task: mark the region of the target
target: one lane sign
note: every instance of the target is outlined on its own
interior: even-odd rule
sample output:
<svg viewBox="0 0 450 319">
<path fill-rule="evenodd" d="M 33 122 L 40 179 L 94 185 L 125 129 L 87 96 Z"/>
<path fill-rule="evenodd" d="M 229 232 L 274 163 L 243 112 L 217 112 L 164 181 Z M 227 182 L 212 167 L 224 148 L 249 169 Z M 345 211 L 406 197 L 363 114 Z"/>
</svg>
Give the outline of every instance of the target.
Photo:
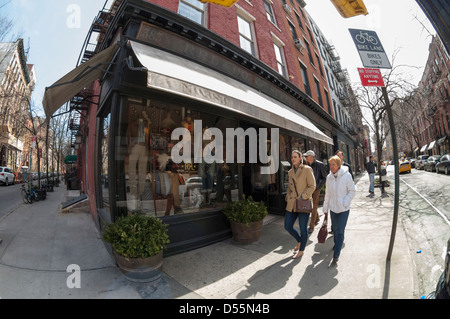
<svg viewBox="0 0 450 319">
<path fill-rule="evenodd" d="M 363 86 L 370 87 L 385 87 L 385 86 L 381 73 L 379 69 L 365 68 L 358 68 L 358 70 L 361 80 Z"/>
<path fill-rule="evenodd" d="M 382 68 L 391 69 L 392 67 L 381 43 L 375 31 L 355 29 L 349 29 L 349 31 L 360 55 L 364 67 L 369 68 Z"/>
</svg>

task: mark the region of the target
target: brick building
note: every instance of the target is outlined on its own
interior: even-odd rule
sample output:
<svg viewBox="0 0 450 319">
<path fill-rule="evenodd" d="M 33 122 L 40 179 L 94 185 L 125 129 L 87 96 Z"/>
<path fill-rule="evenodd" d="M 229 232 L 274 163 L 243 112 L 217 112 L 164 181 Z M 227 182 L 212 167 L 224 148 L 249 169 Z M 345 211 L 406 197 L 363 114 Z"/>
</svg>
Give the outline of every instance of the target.
<svg viewBox="0 0 450 319">
<path fill-rule="evenodd" d="M 442 155 L 450 152 L 449 140 L 450 134 L 450 97 L 449 93 L 450 87 L 450 74 L 449 69 L 450 65 L 449 56 L 438 36 L 434 36 L 429 47 L 429 55 L 416 97 L 421 101 L 421 107 L 417 110 L 415 120 L 417 130 L 416 135 L 418 136 L 419 144 L 415 150 L 417 155 Z"/>
<path fill-rule="evenodd" d="M 327 160 L 339 146 L 339 136 L 347 136 L 352 149 L 355 142 L 341 124 L 336 120 L 320 53 L 304 8 L 304 1 L 242 0 L 230 8 L 188 0 L 124 0 L 115 2 L 109 10 L 102 10 L 94 21 L 88 39 L 97 38 L 97 43 L 85 43 L 80 65 L 47 90 L 43 102 L 48 117 L 71 99 L 71 107 L 83 114 L 72 122 L 75 135 L 81 137 L 77 144 L 83 191 L 88 195 L 92 214 L 99 228 L 118 217 L 133 212 L 161 217 L 169 226 L 170 242 L 166 254 L 174 254 L 231 237 L 230 227 L 221 210 L 226 203 L 251 195 L 255 200 L 264 201 L 271 213 L 284 215 L 286 190 L 291 151 L 297 148 L 301 151 L 314 150 L 319 160 Z M 231 147 L 213 143 L 224 140 L 228 134 L 233 134 Z M 262 172 L 271 164 L 278 169 L 267 174 Z M 271 158 L 262 156 L 261 150 L 270 150 Z M 193 141 L 193 145 L 178 147 L 183 141 Z M 183 162 L 176 162 L 174 156 L 182 153 Z M 182 132 L 178 141 L 173 132 Z M 256 144 L 260 152 L 256 157 Z"/>
</svg>

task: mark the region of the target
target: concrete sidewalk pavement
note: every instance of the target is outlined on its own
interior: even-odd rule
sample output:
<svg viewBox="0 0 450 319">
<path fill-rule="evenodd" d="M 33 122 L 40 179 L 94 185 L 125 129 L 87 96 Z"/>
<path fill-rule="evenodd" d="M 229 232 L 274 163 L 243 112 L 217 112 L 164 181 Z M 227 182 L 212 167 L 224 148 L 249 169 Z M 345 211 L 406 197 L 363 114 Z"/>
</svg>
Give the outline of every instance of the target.
<svg viewBox="0 0 450 319">
<path fill-rule="evenodd" d="M 369 182 L 368 174 L 358 176 L 356 186 L 357 192 L 353 201 L 345 234 L 345 242 L 337 265 L 331 264 L 332 258 L 333 236 L 329 235 L 325 244 L 319 244 L 317 238 L 319 225 L 310 237 L 303 258 L 296 260 L 292 260 L 295 241 L 284 229 L 284 217 L 270 216 L 271 221 L 263 227 L 263 235 L 259 242 L 245 246 L 234 243 L 232 239 L 194 251 L 167 258 L 164 262 L 164 271 L 176 284 L 171 285 L 173 296 L 179 298 L 317 298 L 333 298 L 342 299 L 365 298 L 377 299 L 386 298 L 418 298 L 415 288 L 414 272 L 406 237 L 400 222 L 398 224 L 393 253 L 390 263 L 386 262 L 392 226 L 394 187 L 388 188 L 388 197 L 382 197 L 380 190 L 376 189 L 375 196 L 368 197 Z"/>
<path fill-rule="evenodd" d="M 0 245 L 0 299 L 25 298 L 51 299 L 56 298 L 98 298 L 167 299 L 176 298 L 207 299 L 236 298 L 240 299 L 325 298 L 349 299 L 354 298 L 418 298 L 415 288 L 415 278 L 412 261 L 401 222 L 398 226 L 391 262 L 386 262 L 393 217 L 393 187 L 388 188 L 388 197 L 382 197 L 378 188 L 374 197 L 368 197 L 369 177 L 365 174 L 357 177 L 357 193 L 353 201 L 346 232 L 345 242 L 338 264 L 331 264 L 332 257 L 333 237 L 329 236 L 325 244 L 319 244 L 317 240 L 318 226 L 310 237 L 303 258 L 291 260 L 296 242 L 284 229 L 284 217 L 271 215 L 266 218 L 261 240 L 251 245 L 238 245 L 231 239 L 189 252 L 165 258 L 162 277 L 152 282 L 144 284 L 130 283 L 119 271 L 103 244 L 91 216 L 86 213 L 61 213 L 60 204 L 68 194 L 64 186 L 60 186 L 43 201 L 19 207 L 16 211 L 0 219 L 0 237 L 4 240 Z M 73 288 L 73 274 L 70 265 L 80 266 L 80 288 Z"/>
<path fill-rule="evenodd" d="M 105 248 L 101 240 L 90 215 L 85 213 L 62 214 L 60 210 L 61 203 L 67 196 L 66 186 L 54 187 L 54 192 L 49 192 L 46 200 L 22 205 L 16 210 L 0 219 L 0 237 L 4 240 L 0 247 L 0 299 L 15 299 L 19 298 L 30 299 L 90 298 L 140 298 L 139 294 L 128 283 L 117 268 Z M 81 289 L 67 287 L 74 286 L 78 283 L 73 277 L 75 268 L 79 266 Z"/>
</svg>

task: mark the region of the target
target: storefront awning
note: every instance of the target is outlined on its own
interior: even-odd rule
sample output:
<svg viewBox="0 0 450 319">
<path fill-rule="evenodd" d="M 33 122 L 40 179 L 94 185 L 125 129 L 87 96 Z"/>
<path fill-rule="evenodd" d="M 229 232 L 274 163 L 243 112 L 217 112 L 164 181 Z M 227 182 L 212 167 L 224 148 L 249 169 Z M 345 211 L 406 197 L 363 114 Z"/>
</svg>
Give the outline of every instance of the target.
<svg viewBox="0 0 450 319">
<path fill-rule="evenodd" d="M 438 145 L 442 145 L 448 137 L 449 136 L 445 136 L 441 138 L 437 141 Z"/>
<path fill-rule="evenodd" d="M 436 141 L 432 141 L 429 145 L 427 149 L 428 150 L 429 150 L 433 149 L 434 145 L 435 145 Z"/>
<path fill-rule="evenodd" d="M 333 140 L 320 131 L 308 118 L 274 99 L 244 84 L 218 72 L 194 62 L 155 48 L 135 42 L 130 41 L 130 45 L 139 61 L 148 71 L 148 87 L 172 93 L 218 106 L 249 117 L 257 119 L 273 126 L 285 129 L 333 145 Z"/>
<path fill-rule="evenodd" d="M 420 151 L 420 152 L 424 152 L 427 148 L 428 144 L 426 144 L 423 146 L 422 147 Z"/>
<path fill-rule="evenodd" d="M 92 58 L 65 75 L 51 86 L 46 88 L 46 91 L 43 100 L 43 107 L 46 114 L 47 118 L 51 117 L 61 106 L 72 98 L 86 87 L 93 83 L 97 79 L 101 78 L 106 71 L 108 65 L 113 59 L 119 47 L 115 44 L 99 53 Z"/>
</svg>

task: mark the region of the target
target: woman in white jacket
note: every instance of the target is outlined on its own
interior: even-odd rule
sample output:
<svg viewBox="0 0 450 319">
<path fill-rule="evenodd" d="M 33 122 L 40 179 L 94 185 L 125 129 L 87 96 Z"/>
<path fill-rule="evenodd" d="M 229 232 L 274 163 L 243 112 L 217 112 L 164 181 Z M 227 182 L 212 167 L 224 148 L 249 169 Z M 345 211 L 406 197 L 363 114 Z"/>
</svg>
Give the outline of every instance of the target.
<svg viewBox="0 0 450 319">
<path fill-rule="evenodd" d="M 337 262 L 341 251 L 344 240 L 344 234 L 350 210 L 351 202 L 355 194 L 355 186 L 352 177 L 348 171 L 341 168 L 342 162 L 338 156 L 334 156 L 329 159 L 330 174 L 327 176 L 325 197 L 323 207 L 324 214 L 330 213 L 334 235 L 334 247 L 333 262 Z"/>
</svg>

